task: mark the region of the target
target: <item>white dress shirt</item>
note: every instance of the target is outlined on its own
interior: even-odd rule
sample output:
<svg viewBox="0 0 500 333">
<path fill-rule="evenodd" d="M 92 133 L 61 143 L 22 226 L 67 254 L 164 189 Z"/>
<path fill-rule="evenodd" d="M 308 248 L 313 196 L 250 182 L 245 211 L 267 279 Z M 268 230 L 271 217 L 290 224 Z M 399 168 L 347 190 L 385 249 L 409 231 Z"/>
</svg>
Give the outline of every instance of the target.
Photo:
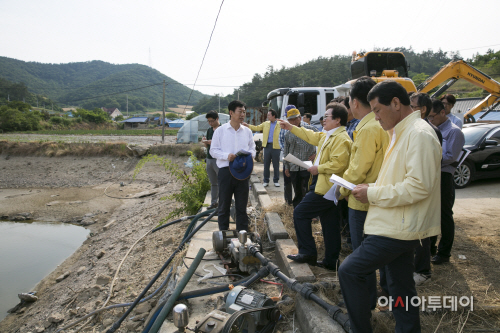
<svg viewBox="0 0 500 333">
<path fill-rule="evenodd" d="M 251 130 L 243 125 L 242 124 L 236 132 L 229 122 L 217 128 L 214 133 L 212 139 L 210 151 L 211 156 L 217 160 L 216 163 L 219 168 L 228 167 L 229 165 L 228 155 L 238 153 L 241 149 L 251 153 L 254 159 L 256 154 L 255 147 L 255 143 L 253 140 L 253 135 Z"/>
<path fill-rule="evenodd" d="M 319 153 L 316 158 L 313 165 L 318 166 L 319 166 L 322 150 L 324 146 L 328 140 L 331 135 L 335 132 L 338 127 L 328 131 L 324 130 L 321 131 L 326 134 L 325 140 L 324 141 L 321 147 L 317 152 L 319 152 Z"/>
</svg>

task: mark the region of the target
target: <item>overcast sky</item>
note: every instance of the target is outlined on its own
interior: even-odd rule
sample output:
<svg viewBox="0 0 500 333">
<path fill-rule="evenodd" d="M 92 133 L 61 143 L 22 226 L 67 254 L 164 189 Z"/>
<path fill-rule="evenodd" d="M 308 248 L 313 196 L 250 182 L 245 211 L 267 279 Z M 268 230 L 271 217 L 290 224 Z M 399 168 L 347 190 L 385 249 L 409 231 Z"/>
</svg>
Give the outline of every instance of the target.
<svg viewBox="0 0 500 333">
<path fill-rule="evenodd" d="M 478 52 L 485 53 L 489 46 L 497 51 L 500 47 L 499 25 L 493 14 L 500 11 L 500 0 L 422 0 L 418 1 L 390 0 L 327 1 L 225 0 L 195 89 L 207 94 L 232 93 L 233 89 L 251 80 L 255 73 L 263 74 L 269 65 L 279 68 L 301 64 L 319 57 L 328 57 L 339 54 L 350 55 L 353 50 L 370 50 L 376 47 L 411 47 L 418 52 L 425 50 L 459 51 L 465 59 Z M 136 63 L 149 65 L 175 80 L 192 87 L 201 64 L 222 0 L 142 0 L 88 0 L 84 1 L 64 0 L 0 0 L 0 55 L 21 60 L 48 63 L 62 63 L 100 60 L 116 64 Z"/>
</svg>

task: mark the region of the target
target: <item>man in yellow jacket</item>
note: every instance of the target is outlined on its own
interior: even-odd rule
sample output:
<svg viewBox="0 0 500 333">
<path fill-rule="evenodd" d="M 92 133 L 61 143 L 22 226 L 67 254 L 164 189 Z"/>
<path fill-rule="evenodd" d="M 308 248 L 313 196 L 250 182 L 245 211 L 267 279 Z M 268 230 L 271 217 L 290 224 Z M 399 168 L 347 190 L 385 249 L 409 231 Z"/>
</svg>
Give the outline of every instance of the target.
<svg viewBox="0 0 500 333">
<path fill-rule="evenodd" d="M 370 90 L 367 98 L 375 117 L 384 130 L 391 131 L 391 142 L 388 148 L 377 179 L 375 183 L 357 185 L 352 192 L 355 199 L 362 203 L 370 204 L 364 227 L 366 237 L 358 248 L 346 258 L 340 267 L 338 274 L 344 300 L 349 314 L 352 332 L 371 332 L 371 308 L 368 277 L 378 269 L 385 269 L 387 277 L 390 297 L 387 301 L 396 320 L 396 332 L 420 332 L 419 308 L 414 306 L 417 296 L 413 274 L 414 251 L 421 239 L 440 234 L 440 223 L 430 216 L 440 210 L 440 182 L 441 146 L 434 131 L 420 116 L 420 111 L 413 111 L 410 106 L 410 101 L 405 88 L 393 80 L 385 80 Z"/>
<path fill-rule="evenodd" d="M 242 124 L 254 132 L 259 131 L 263 131 L 263 141 L 262 145 L 264 148 L 264 175 L 263 186 L 266 187 L 269 185 L 270 175 L 270 165 L 272 160 L 274 172 L 273 180 L 275 187 L 279 187 L 279 164 L 281 149 L 279 143 L 279 138 L 280 128 L 277 123 L 278 113 L 273 109 L 269 109 L 267 116 L 268 121 L 262 123 L 256 126 L 244 123 Z"/>
<path fill-rule="evenodd" d="M 348 166 L 351 144 L 352 142 L 345 129 L 345 125 L 347 121 L 347 110 L 345 106 L 338 103 L 329 103 L 324 116 L 324 132 L 316 132 L 300 127 L 293 126 L 288 122 L 280 120 L 281 129 L 291 130 L 293 134 L 307 142 L 318 147 L 318 151 L 312 166 L 308 170 L 313 176 L 309 187 L 309 191 L 299 204 L 294 210 L 293 219 L 298 243 L 299 253 L 295 255 L 288 255 L 287 257 L 297 262 L 315 265 L 332 270 L 336 270 L 339 264 L 338 259 L 341 248 L 340 221 L 339 210 L 333 202 L 323 197 L 333 185 L 329 180 L 333 173 L 340 177 Z M 317 251 L 311 227 L 312 219 L 319 216 L 322 227 L 325 249 L 325 258 L 317 263 Z"/>
</svg>

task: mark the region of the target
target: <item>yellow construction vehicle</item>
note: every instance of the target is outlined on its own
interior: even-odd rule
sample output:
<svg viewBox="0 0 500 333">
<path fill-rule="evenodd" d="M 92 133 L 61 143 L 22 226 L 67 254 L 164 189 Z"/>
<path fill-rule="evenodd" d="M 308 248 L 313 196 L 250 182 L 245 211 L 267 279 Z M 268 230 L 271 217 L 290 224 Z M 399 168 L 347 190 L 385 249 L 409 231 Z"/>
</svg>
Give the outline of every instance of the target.
<svg viewBox="0 0 500 333">
<path fill-rule="evenodd" d="M 491 77 L 477 69 L 463 60 L 456 60 L 449 63 L 441 68 L 440 70 L 417 87 L 418 91 L 426 93 L 430 91 L 444 82 L 449 79 L 450 80 L 435 93 L 431 97 L 439 96 L 456 82 L 460 79 L 464 79 L 473 84 L 487 91 L 489 95 L 481 101 L 473 108 L 464 114 L 464 122 L 475 122 L 474 115 L 487 107 L 490 107 L 488 111 L 494 109 L 499 102 L 500 104 L 500 83 L 493 79 Z"/>
<path fill-rule="evenodd" d="M 408 72 L 409 66 L 403 53 L 402 52 L 386 51 L 373 51 L 362 53 L 357 53 L 354 51 L 352 55 L 351 70 L 352 81 L 347 82 L 351 83 L 358 78 L 364 76 L 370 76 L 376 83 L 389 79 L 399 82 L 409 93 L 418 91 L 414 83 L 408 76 Z"/>
</svg>

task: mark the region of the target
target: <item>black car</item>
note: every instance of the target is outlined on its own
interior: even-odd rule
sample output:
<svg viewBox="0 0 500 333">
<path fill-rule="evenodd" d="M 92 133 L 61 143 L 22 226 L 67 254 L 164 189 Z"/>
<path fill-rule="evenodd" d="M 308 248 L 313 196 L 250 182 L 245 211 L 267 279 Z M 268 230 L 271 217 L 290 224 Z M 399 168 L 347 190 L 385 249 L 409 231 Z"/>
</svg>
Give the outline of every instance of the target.
<svg viewBox="0 0 500 333">
<path fill-rule="evenodd" d="M 479 179 L 500 177 L 500 124 L 491 124 L 474 123 L 470 124 L 465 124 L 463 128 L 465 139 L 464 149 L 470 150 L 471 152 L 460 166 L 456 170 L 454 176 L 455 187 L 459 189 L 466 187 L 473 181 Z"/>
</svg>

